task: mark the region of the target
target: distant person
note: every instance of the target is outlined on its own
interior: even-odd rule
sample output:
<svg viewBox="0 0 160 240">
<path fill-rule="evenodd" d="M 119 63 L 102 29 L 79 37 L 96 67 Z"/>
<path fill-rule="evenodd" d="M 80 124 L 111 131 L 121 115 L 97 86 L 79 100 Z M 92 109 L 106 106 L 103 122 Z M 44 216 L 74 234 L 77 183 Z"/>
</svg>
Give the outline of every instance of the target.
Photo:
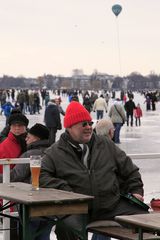
<svg viewBox="0 0 160 240">
<path fill-rule="evenodd" d="M 141 120 L 142 114 L 142 110 L 139 103 L 138 102 L 136 109 L 134 110 L 135 124 L 137 126 L 141 126 Z"/>
<path fill-rule="evenodd" d="M 3 105 L 2 105 L 1 109 L 2 107 L 2 113 L 3 111 L 5 118 L 6 116 L 6 126 L 8 122 L 8 118 L 10 117 L 12 109 L 14 109 L 14 106 L 10 103 L 12 102 L 7 101 L 9 102 L 7 102 Z"/>
<path fill-rule="evenodd" d="M 64 117 L 65 113 L 65 112 L 62 107 L 61 104 L 62 101 L 60 96 L 55 98 L 55 103 L 57 106 L 59 110 L 60 114 L 62 114 Z"/>
<path fill-rule="evenodd" d="M 26 101 L 25 92 L 25 91 L 21 89 L 18 93 L 17 96 L 17 101 L 20 107 L 21 112 L 24 113 L 24 106 Z"/>
<path fill-rule="evenodd" d="M 126 94 L 124 94 L 123 99 L 123 104 L 125 104 L 127 100 Z"/>
<path fill-rule="evenodd" d="M 109 93 L 105 93 L 105 100 L 107 104 L 108 107 L 109 104 L 110 97 Z"/>
<path fill-rule="evenodd" d="M 61 124 L 60 114 L 58 106 L 56 104 L 54 99 L 53 99 L 49 101 L 47 106 L 45 110 L 44 116 L 44 120 L 45 124 L 49 130 L 50 134 L 49 138 L 50 144 L 54 143 L 56 139 L 56 136 L 57 130 L 61 130 L 62 127 Z"/>
<path fill-rule="evenodd" d="M 152 111 L 155 111 L 156 110 L 156 106 L 157 98 L 155 93 L 153 91 L 151 94 L 151 99 Z"/>
<path fill-rule="evenodd" d="M 129 100 L 125 103 L 124 107 L 126 111 L 127 121 L 127 126 L 129 126 L 129 118 L 130 120 L 130 126 L 133 126 L 133 113 L 134 109 L 136 109 L 135 103 L 134 102 L 132 98 L 133 97 L 129 97 Z"/>
<path fill-rule="evenodd" d="M 79 102 L 79 98 L 77 92 L 76 92 L 72 94 L 70 99 L 70 103 L 71 101 L 75 101 Z"/>
<path fill-rule="evenodd" d="M 144 103 L 146 103 L 146 111 L 150 111 L 151 109 L 151 100 L 149 95 L 146 95 L 146 99 L 145 99 Z"/>
<path fill-rule="evenodd" d="M 87 94 L 86 94 L 83 99 L 83 105 L 87 110 L 89 113 L 92 111 L 92 103 L 89 95 Z"/>
<path fill-rule="evenodd" d="M 116 144 L 120 144 L 120 135 L 121 127 L 122 127 L 124 123 L 126 118 L 125 115 L 124 107 L 122 105 L 120 101 L 120 99 L 116 99 L 116 100 L 112 106 L 111 107 L 109 111 L 109 114 L 108 114 L 112 121 L 114 125 L 115 130 L 114 133 L 114 141 Z"/>
<path fill-rule="evenodd" d="M 44 98 L 45 103 L 45 107 L 47 107 L 49 102 L 50 102 L 50 96 L 49 91 L 46 91 L 45 96 L 45 100 Z"/>
<path fill-rule="evenodd" d="M 104 114 L 104 111 L 107 112 L 107 104 L 102 94 L 101 94 L 99 98 L 96 99 L 93 106 L 93 111 L 95 112 L 96 110 L 97 116 L 97 120 L 102 119 Z"/>
</svg>

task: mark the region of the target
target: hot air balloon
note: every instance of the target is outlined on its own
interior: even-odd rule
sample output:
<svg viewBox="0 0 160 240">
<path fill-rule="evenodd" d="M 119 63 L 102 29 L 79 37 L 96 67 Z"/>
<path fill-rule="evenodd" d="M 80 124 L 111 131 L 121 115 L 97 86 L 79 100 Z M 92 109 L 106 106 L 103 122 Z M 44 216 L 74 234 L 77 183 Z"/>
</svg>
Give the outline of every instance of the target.
<svg viewBox="0 0 160 240">
<path fill-rule="evenodd" d="M 116 4 L 112 6 L 112 10 L 116 17 L 119 15 L 122 10 L 122 6 L 118 4 Z"/>
<path fill-rule="evenodd" d="M 122 6 L 118 4 L 116 4 L 112 6 L 112 11 L 116 17 L 116 21 L 117 31 L 117 45 L 118 49 L 119 61 L 120 74 L 121 76 L 121 61 L 120 50 L 119 35 L 118 20 L 117 18 L 119 14 L 120 14 L 122 10 Z"/>
</svg>

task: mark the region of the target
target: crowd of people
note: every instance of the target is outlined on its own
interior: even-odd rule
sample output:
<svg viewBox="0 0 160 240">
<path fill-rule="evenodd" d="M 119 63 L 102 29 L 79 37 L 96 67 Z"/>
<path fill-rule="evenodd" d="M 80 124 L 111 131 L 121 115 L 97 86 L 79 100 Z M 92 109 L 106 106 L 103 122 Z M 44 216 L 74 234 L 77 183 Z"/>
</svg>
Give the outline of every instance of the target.
<svg viewBox="0 0 160 240">
<path fill-rule="evenodd" d="M 138 167 L 134 164 L 129 156 L 116 145 L 120 143 L 120 131 L 124 124 L 133 127 L 135 117 L 135 126 L 141 126 L 142 110 L 139 103 L 136 105 L 134 101 L 134 96 L 132 92 L 125 93 L 121 93 L 120 97 L 116 97 L 115 93 L 103 92 L 99 94 L 94 92 L 81 92 L 73 91 L 68 94 L 68 105 L 65 111 L 62 107 L 60 93 L 54 99 L 50 98 L 49 92 L 45 91 L 32 91 L 20 90 L 16 95 L 10 90 L 10 95 L 6 95 L 6 101 L 1 102 L 1 107 L 2 113 L 6 116 L 6 125 L 1 133 L 0 144 L 0 158 L 25 158 L 34 155 L 43 155 L 40 178 L 40 187 L 53 188 L 94 196 L 93 200 L 90 204 L 87 219 L 87 223 L 99 220 L 113 220 L 116 215 L 143 213 L 146 214 L 146 210 L 137 206 L 133 205 L 121 196 L 130 193 L 143 202 L 143 183 Z M 78 238 L 74 230 L 82 231 L 82 215 L 72 215 L 63 219 L 63 225 L 57 225 L 55 232 L 58 240 L 77 240 Z M 16 165 L 11 165 L 11 181 L 17 181 L 31 183 L 31 176 L 29 164 L 18 164 Z M 26 115 L 26 111 L 30 114 L 40 113 L 40 103 L 45 108 L 44 113 L 44 124 L 36 123 L 28 129 L 29 120 Z M 41 224 L 41 219 L 35 221 L 31 221 L 30 225 L 32 230 L 37 231 L 40 227 L 48 222 Z M 47 231 L 36 238 L 36 240 L 50 240 L 51 226 Z M 23 97 L 27 95 L 34 95 L 34 104 L 27 105 Z M 94 129 L 91 114 L 92 111 L 96 113 L 97 122 Z M 92 240 L 110 239 L 109 238 L 94 234 Z M 57 130 L 64 128 L 63 132 L 57 141 L 56 137 Z M 6 111 L 5 106 L 10 106 L 9 115 L 5 115 Z M 2 182 L 3 171 L 0 167 L 0 181 Z M 79 98 L 80 93 L 83 100 L 81 104 Z M 112 103 L 109 109 L 109 102 L 112 98 Z M 10 237 L 15 240 L 15 235 Z M 148 94 L 144 96 L 148 99 Z M 3 90 L 1 95 L 5 94 Z M 108 114 L 107 118 L 104 113 Z M 10 105 L 8 103 L 10 98 Z"/>
</svg>

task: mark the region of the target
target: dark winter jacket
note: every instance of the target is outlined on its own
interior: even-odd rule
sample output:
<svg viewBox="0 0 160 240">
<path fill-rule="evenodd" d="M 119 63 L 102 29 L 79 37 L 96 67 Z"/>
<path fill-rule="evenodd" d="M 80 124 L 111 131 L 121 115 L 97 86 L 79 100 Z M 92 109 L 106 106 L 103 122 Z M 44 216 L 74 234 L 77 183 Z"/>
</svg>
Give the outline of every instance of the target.
<svg viewBox="0 0 160 240">
<path fill-rule="evenodd" d="M 132 160 L 120 149 L 110 140 L 105 137 L 100 136 L 96 136 L 93 142 L 89 159 L 90 163 L 90 167 L 88 170 L 79 159 L 73 148 L 65 138 L 65 133 L 61 135 L 60 140 L 47 149 L 43 158 L 42 163 L 40 179 L 40 185 L 43 187 L 60 189 L 88 195 L 92 195 L 95 197 L 93 201 L 92 209 L 96 210 L 103 209 L 111 210 L 115 207 L 119 200 L 121 191 L 119 179 L 123 180 L 125 184 L 124 188 L 126 189 L 126 192 L 137 193 L 143 195 L 143 185 L 139 171 L 138 167 L 132 163 Z"/>
<path fill-rule="evenodd" d="M 92 104 L 90 98 L 89 97 L 85 97 L 83 100 L 83 106 L 88 110 L 86 111 L 91 112 L 92 108 Z"/>
<path fill-rule="evenodd" d="M 135 103 L 131 100 L 130 100 L 126 102 L 124 107 L 127 113 L 127 114 L 132 115 L 133 115 L 133 110 L 136 109 Z"/>
<path fill-rule="evenodd" d="M 57 105 L 51 102 L 49 102 L 47 107 L 46 108 L 44 117 L 44 121 L 46 125 L 48 128 L 52 128 L 61 129 L 61 126 L 60 113 L 58 108 Z"/>
</svg>

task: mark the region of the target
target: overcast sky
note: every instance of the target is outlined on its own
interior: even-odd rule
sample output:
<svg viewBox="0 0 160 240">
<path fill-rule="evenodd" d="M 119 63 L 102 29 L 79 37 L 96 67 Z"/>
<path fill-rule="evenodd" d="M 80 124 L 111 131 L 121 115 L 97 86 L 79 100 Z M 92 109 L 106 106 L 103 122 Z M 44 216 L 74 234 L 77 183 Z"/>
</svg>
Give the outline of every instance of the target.
<svg viewBox="0 0 160 240">
<path fill-rule="evenodd" d="M 0 77 L 4 74 L 15 76 L 36 77 L 45 74 L 72 76 L 72 69 L 83 69 L 85 74 L 91 74 L 95 69 L 99 72 L 123 76 L 135 71 L 147 76 L 151 71 L 160 75 L 160 0 L 122 0 L 118 1 L 110 0 L 0 0 Z M 113 4 L 120 4 L 123 8 L 121 13 L 116 19 L 111 9 Z"/>
</svg>

